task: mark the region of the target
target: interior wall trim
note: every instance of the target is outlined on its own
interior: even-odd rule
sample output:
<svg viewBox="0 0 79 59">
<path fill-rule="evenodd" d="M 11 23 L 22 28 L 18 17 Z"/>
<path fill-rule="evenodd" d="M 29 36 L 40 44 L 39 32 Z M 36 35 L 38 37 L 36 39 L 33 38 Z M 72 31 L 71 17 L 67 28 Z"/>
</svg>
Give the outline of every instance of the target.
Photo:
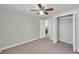
<svg viewBox="0 0 79 59">
<path fill-rule="evenodd" d="M 62 42 L 68 43 L 73 45 L 73 43 L 69 42 L 64 40 L 58 39 L 60 41 L 64 41 Z"/>
<path fill-rule="evenodd" d="M 15 44 L 5 47 L 0 49 L 0 53 L 4 50 L 10 48 L 21 45 L 29 42 L 34 41 L 40 39 L 40 37 L 36 37 L 38 38 L 35 38 L 31 40 L 26 41 Z M 42 36 L 41 38 L 43 38 Z"/>
<path fill-rule="evenodd" d="M 79 49 L 77 47 L 76 52 L 79 53 Z"/>
<path fill-rule="evenodd" d="M 57 41 L 57 18 L 62 16 L 73 15 L 73 50 L 75 53 L 76 47 L 76 42 L 75 44 L 76 40 L 76 12 L 78 11 L 74 11 L 70 12 L 67 12 L 57 15 L 54 16 L 54 20 L 53 21 L 55 22 L 54 26 L 55 24 L 54 28 L 55 26 L 55 33 L 53 35 L 55 34 L 56 35 L 55 38 L 56 38 L 55 41 Z"/>
</svg>

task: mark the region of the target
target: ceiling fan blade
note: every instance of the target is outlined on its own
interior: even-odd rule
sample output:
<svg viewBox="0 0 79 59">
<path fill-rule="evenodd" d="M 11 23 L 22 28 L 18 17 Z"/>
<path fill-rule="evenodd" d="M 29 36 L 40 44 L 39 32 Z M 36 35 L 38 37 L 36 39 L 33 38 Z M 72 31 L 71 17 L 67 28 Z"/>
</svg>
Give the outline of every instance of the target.
<svg viewBox="0 0 79 59">
<path fill-rule="evenodd" d="M 45 12 L 43 12 L 47 15 L 49 13 Z"/>
<path fill-rule="evenodd" d="M 31 9 L 31 11 L 38 11 L 40 10 Z"/>
<path fill-rule="evenodd" d="M 39 9 L 41 10 L 42 6 L 41 4 L 38 4 Z"/>
<path fill-rule="evenodd" d="M 45 9 L 45 11 L 52 11 L 54 9 L 52 8 L 47 8 L 49 9 Z"/>
</svg>

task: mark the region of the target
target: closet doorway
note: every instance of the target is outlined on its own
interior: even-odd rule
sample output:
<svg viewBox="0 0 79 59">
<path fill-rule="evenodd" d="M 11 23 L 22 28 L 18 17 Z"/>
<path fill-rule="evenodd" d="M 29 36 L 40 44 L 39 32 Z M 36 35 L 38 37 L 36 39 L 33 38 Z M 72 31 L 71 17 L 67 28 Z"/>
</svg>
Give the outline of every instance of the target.
<svg viewBox="0 0 79 59">
<path fill-rule="evenodd" d="M 57 24 L 57 38 L 58 40 L 63 41 L 67 43 L 73 44 L 73 39 L 72 41 L 73 37 L 73 17 L 72 19 L 73 15 L 66 15 L 68 16 L 64 16 L 58 17 Z"/>
<path fill-rule="evenodd" d="M 56 23 L 58 24 L 55 25 L 57 30 L 56 32 L 57 34 L 56 38 L 57 36 L 57 40 L 55 41 L 61 40 L 59 41 L 63 41 L 69 43 L 73 45 L 73 49 L 74 53 L 76 49 L 75 42 L 75 12 L 70 13 L 64 14 L 57 16 L 56 17 Z"/>
</svg>

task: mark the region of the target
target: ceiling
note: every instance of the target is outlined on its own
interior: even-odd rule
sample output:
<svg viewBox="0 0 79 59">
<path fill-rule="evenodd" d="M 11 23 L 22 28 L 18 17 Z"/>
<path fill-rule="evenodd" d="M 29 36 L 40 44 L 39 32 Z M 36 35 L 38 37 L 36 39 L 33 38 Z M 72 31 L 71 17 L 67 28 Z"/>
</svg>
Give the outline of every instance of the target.
<svg viewBox="0 0 79 59">
<path fill-rule="evenodd" d="M 39 18 L 45 18 L 49 16 L 47 15 L 37 15 L 37 12 L 30 11 L 30 9 L 38 9 L 37 5 L 35 4 L 36 5 L 32 4 L 0 4 L 0 10 L 2 10 L 14 12 L 27 15 L 32 16 Z M 76 8 L 78 8 L 79 4 L 43 4 L 46 8 L 53 7 L 55 9 L 52 11 L 48 12 L 50 16 L 51 15 L 52 15 L 56 13 L 64 10 L 68 10 Z"/>
</svg>

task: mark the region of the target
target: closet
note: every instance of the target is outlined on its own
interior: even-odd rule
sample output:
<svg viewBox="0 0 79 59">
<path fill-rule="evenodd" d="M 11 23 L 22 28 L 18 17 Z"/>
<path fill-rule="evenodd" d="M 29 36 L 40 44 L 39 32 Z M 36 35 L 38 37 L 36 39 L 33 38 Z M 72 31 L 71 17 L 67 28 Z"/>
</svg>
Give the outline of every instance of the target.
<svg viewBox="0 0 79 59">
<path fill-rule="evenodd" d="M 58 32 L 57 37 L 58 40 L 66 42 L 72 44 L 73 42 L 73 15 L 68 15 L 66 16 L 58 17 L 57 24 L 57 34 Z"/>
</svg>

